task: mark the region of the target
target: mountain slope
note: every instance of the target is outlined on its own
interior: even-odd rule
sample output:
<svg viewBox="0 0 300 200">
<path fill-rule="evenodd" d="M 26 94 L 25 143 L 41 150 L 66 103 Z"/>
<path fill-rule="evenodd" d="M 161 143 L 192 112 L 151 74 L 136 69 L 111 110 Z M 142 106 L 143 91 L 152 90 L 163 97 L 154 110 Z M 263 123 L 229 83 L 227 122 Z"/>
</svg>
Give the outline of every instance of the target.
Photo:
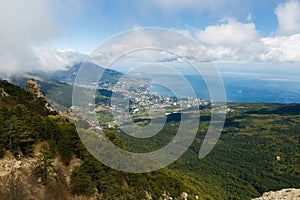
<svg viewBox="0 0 300 200">
<path fill-rule="evenodd" d="M 105 166 L 93 158 L 85 149 L 81 143 L 73 123 L 54 113 L 48 113 L 43 110 L 44 101 L 18 87 L 11 84 L 6 81 L 0 81 L 0 118 L 2 123 L 0 125 L 0 156 L 6 159 L 0 159 L 0 169 L 3 161 L 5 169 L 10 168 L 9 173 L 1 174 L 0 181 L 0 194 L 1 198 L 16 195 L 22 196 L 22 199 L 41 199 L 41 193 L 43 198 L 47 199 L 51 198 L 74 199 L 76 195 L 83 195 L 83 199 L 95 198 L 106 199 L 145 199 L 149 198 L 158 199 L 163 196 L 179 197 L 183 191 L 193 195 L 192 200 L 197 193 L 203 197 L 210 197 L 203 193 L 199 185 L 192 179 L 174 171 L 164 169 L 156 172 L 141 174 L 130 174 L 117 171 Z M 119 145 L 123 145 L 112 131 L 106 130 L 105 134 L 115 141 L 119 141 Z M 18 187 L 18 193 L 14 190 L 8 188 Z M 78 160 L 76 166 L 73 166 L 74 160 Z M 15 158 L 10 157 L 11 152 Z"/>
<path fill-rule="evenodd" d="M 44 108 L 45 102 L 31 94 L 5 81 L 0 81 L 0 138 L 0 156 L 7 156 L 7 151 L 11 152 L 16 158 L 21 160 L 32 157 L 37 161 L 36 153 L 40 151 L 35 147 L 44 144 L 43 165 L 53 164 L 49 173 L 38 168 L 36 173 L 31 174 L 35 167 L 41 165 L 32 164 L 31 169 L 25 173 L 35 177 L 42 177 L 41 182 L 34 184 L 43 185 L 57 192 L 63 182 L 53 186 L 57 178 L 50 172 L 59 168 L 54 161 L 58 160 L 63 167 L 73 166 L 74 160 L 79 159 L 77 166 L 72 167 L 72 172 L 62 174 L 68 181 L 66 185 L 67 196 L 80 195 L 98 197 L 102 199 L 149 199 L 150 195 L 154 199 L 158 199 L 163 196 L 170 196 L 176 199 L 185 191 L 190 199 L 195 199 L 196 195 L 201 199 L 249 199 L 261 196 L 264 192 L 278 190 L 284 188 L 300 188 L 300 156 L 299 152 L 300 130 L 300 104 L 267 104 L 233 103 L 228 105 L 234 112 L 228 113 L 222 134 L 217 144 L 211 153 L 203 159 L 198 159 L 198 153 L 210 120 L 210 112 L 208 108 L 201 111 L 201 121 L 197 136 L 189 149 L 182 157 L 166 168 L 155 172 L 139 174 L 130 174 L 117 171 L 105 166 L 90 156 L 81 143 L 77 135 L 74 124 L 55 113 L 49 114 Z M 146 139 L 132 138 L 118 130 L 116 135 L 114 129 L 104 129 L 104 133 L 117 145 L 130 151 L 139 152 L 153 151 L 169 143 L 176 133 L 176 128 L 180 122 L 171 116 L 160 133 L 154 137 Z M 23 168 L 13 170 L 20 173 Z M 49 195 L 49 191 L 40 190 L 44 193 Z"/>
<path fill-rule="evenodd" d="M 198 158 L 198 154 L 209 124 L 210 118 L 210 109 L 201 110 L 200 127 L 197 135 L 189 149 L 183 156 L 167 168 L 195 179 L 205 188 L 204 191 L 215 199 L 249 199 L 260 196 L 265 192 L 287 188 L 300 188 L 300 155 L 299 151 L 300 131 L 300 104 L 270 104 L 232 103 L 227 105 L 234 111 L 227 114 L 226 122 L 221 135 L 217 144 L 207 157 L 200 159 Z M 160 133 L 151 138 L 141 140 L 130 136 L 120 131 L 118 135 L 129 150 L 136 152 L 146 152 L 158 149 L 169 143 L 176 133 L 176 128 L 180 123 L 170 118 Z"/>
</svg>

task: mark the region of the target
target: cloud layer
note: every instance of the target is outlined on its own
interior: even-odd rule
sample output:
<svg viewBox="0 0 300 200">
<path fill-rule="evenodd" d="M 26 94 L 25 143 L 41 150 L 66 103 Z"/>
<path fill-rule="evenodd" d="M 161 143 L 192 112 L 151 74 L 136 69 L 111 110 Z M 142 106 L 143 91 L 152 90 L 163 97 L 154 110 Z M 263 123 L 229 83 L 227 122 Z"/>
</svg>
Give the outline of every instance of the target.
<svg viewBox="0 0 300 200">
<path fill-rule="evenodd" d="M 8 73 L 12 73 L 23 68 L 27 68 L 28 69 L 37 67 L 36 62 L 31 46 L 36 45 L 58 34 L 58 30 L 54 21 L 50 17 L 50 11 L 48 3 L 37 0 L 20 1 L 16 0 L 1 1 L 0 11 L 1 15 L 0 22 L 1 27 L 0 36 L 0 54 L 1 72 L 5 71 Z"/>
<path fill-rule="evenodd" d="M 38 63 L 39 63 L 39 67 L 34 70 L 40 70 L 45 72 L 49 72 L 57 70 L 63 70 L 73 65 L 82 61 L 86 58 L 86 55 L 79 52 L 75 50 L 67 49 L 69 50 L 59 50 L 47 48 L 33 48 L 33 51 Z"/>
<path fill-rule="evenodd" d="M 269 62 L 282 62 L 280 63 L 289 62 L 299 62 L 300 64 L 300 34 L 293 34 L 295 35 L 287 36 L 267 37 L 260 40 L 263 53 L 261 53 L 259 59 L 260 61 Z"/>
<path fill-rule="evenodd" d="M 297 0 L 290 0 L 285 3 L 281 4 L 278 5 L 274 11 L 277 17 L 279 25 L 278 29 L 278 33 L 282 35 L 287 35 L 291 34 L 298 33 L 300 32 L 300 2 Z"/>
<path fill-rule="evenodd" d="M 141 30 L 127 35 L 122 38 L 118 38 L 118 43 L 106 46 L 101 54 L 97 59 L 101 59 L 101 63 L 105 63 L 113 57 L 117 58 L 125 52 L 142 46 L 154 47 L 158 44 L 163 44 L 173 55 L 163 50 L 160 53 L 140 50 L 134 54 L 126 55 L 129 58 L 135 57 L 137 59 L 149 61 L 175 62 L 179 61 L 175 55 L 181 55 L 188 59 L 204 60 L 203 49 L 213 61 L 217 62 L 258 63 L 300 63 L 300 33 L 286 36 L 260 37 L 253 22 L 242 23 L 232 19 L 223 21 L 217 25 L 207 27 L 203 30 L 195 30 L 191 31 L 185 30 L 179 30 L 178 32 L 198 42 L 199 46 L 192 46 L 184 42 L 178 37 L 170 32 L 168 36 L 153 34 L 149 34 L 149 32 Z"/>
<path fill-rule="evenodd" d="M 0 32 L 0 73 L 12 74 L 16 72 L 29 72 L 38 70 L 49 71 L 61 69 L 80 61 L 84 58 L 84 55 L 76 51 L 64 50 L 66 51 L 43 48 L 38 47 L 43 46 L 54 38 L 60 37 L 63 33 L 59 18 L 64 15 L 72 15 L 73 12 L 80 12 L 79 0 L 69 0 L 65 1 L 55 0 L 47 0 L 43 1 L 37 0 L 17 1 L 19 0 L 2 0 L 0 10 L 1 15 L 0 22 L 1 31 Z M 273 9 L 278 21 L 278 29 L 276 33 L 270 33 L 270 36 L 264 37 L 260 36 L 252 17 L 251 12 L 243 22 L 232 18 L 226 18 L 222 20 L 217 24 L 207 26 L 201 29 L 194 28 L 177 30 L 185 35 L 190 36 L 200 44 L 200 47 L 189 47 L 184 45 L 180 45 L 174 49 L 174 54 L 178 53 L 184 55 L 188 58 L 199 58 L 204 56 L 198 48 L 203 47 L 210 57 L 217 62 L 276 62 L 280 63 L 293 62 L 300 63 L 300 0 L 291 0 L 280 4 Z M 191 10 L 202 11 L 213 10 L 217 11 L 227 5 L 238 5 L 240 1 L 234 0 L 219 1 L 215 0 L 211 1 L 196 1 L 190 0 L 184 1 L 158 0 L 153 0 L 149 6 L 162 11 L 174 13 Z M 142 34 L 123 39 L 127 42 L 115 45 L 111 48 L 111 52 L 115 54 L 135 45 L 137 46 L 141 43 L 151 46 L 157 41 L 151 41 L 151 36 Z M 175 61 L 176 59 L 168 53 L 164 52 L 152 55 L 148 53 L 135 55 L 148 57 L 149 60 L 154 59 L 162 61 Z M 140 0 L 141 4 L 146 5 L 148 1 Z M 161 38 L 163 40 L 168 41 L 172 38 Z M 134 43 L 130 38 L 135 38 Z"/>
<path fill-rule="evenodd" d="M 42 45 L 54 38 L 58 37 L 61 35 L 58 18 L 63 15 L 68 15 L 75 10 L 77 0 L 60 1 L 58 0 L 47 0 L 43 1 L 37 0 L 28 0 L 24 1 L 14 0 L 1 0 L 0 13 L 1 13 L 0 22 L 1 29 L 0 34 L 0 73 L 12 74 L 18 72 L 22 73 L 24 71 L 29 72 L 33 70 L 39 70 L 43 64 L 36 53 L 33 47 Z M 66 3 L 72 3 L 67 7 Z"/>
</svg>

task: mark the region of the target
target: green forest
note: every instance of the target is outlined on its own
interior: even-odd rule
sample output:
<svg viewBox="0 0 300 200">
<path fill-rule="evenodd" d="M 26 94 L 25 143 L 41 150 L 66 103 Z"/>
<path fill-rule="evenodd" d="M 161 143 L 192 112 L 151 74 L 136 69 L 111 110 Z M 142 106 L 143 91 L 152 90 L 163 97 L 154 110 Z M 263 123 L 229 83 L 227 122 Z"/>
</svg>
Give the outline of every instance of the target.
<svg viewBox="0 0 300 200">
<path fill-rule="evenodd" d="M 91 156 L 81 142 L 74 124 L 61 116 L 56 112 L 50 112 L 44 107 L 45 101 L 24 90 L 5 81 L 0 81 L 0 157 L 4 156 L 7 151 L 11 152 L 17 159 L 34 156 L 35 145 L 42 142 L 41 156 L 32 171 L 32 176 L 38 175 L 42 177 L 42 184 L 53 191 L 65 190 L 60 195 L 65 195 L 65 199 L 71 198 L 77 195 L 95 196 L 99 199 L 146 199 L 149 192 L 153 199 L 159 199 L 165 193 L 173 197 L 179 197 L 183 191 L 189 194 L 189 199 L 195 199 L 196 195 L 201 199 L 249 199 L 260 196 L 263 192 L 287 188 L 300 188 L 300 153 L 299 149 L 300 129 L 300 104 L 231 103 L 227 105 L 234 111 L 227 114 L 225 125 L 218 143 L 210 154 L 202 159 L 198 159 L 198 153 L 209 124 L 210 116 L 209 107 L 201 111 L 200 122 L 197 136 L 189 149 L 183 156 L 168 167 L 154 172 L 139 174 L 133 174 L 116 171 L 104 165 Z M 151 151 L 160 148 L 172 140 L 178 126 L 178 116 L 170 116 L 161 132 L 157 137 L 145 139 L 137 139 L 126 135 L 118 129 L 105 129 L 104 132 L 110 140 L 121 147 L 130 151 L 139 152 Z M 60 184 L 53 184 L 52 172 L 58 170 L 53 164 L 53 158 L 59 158 L 64 165 L 68 166 L 73 158 L 78 158 L 82 160 L 82 164 L 74 169 L 70 176 L 70 184 L 65 184 L 64 173 L 61 179 L 55 179 Z M 45 195 L 50 192 L 46 188 Z"/>
</svg>

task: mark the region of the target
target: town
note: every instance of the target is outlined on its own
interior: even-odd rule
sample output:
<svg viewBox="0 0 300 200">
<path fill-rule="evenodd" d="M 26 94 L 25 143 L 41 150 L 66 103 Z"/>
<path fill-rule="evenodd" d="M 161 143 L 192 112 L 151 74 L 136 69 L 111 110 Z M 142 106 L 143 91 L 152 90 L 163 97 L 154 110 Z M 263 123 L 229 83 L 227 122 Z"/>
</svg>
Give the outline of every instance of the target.
<svg viewBox="0 0 300 200">
<path fill-rule="evenodd" d="M 147 79 L 143 79 L 138 77 L 132 76 L 123 76 L 119 81 L 114 84 L 112 83 L 107 83 L 99 84 L 101 89 L 105 89 L 112 92 L 111 100 L 107 103 L 101 102 L 97 102 L 97 104 L 94 111 L 96 112 L 101 126 L 112 128 L 118 125 L 115 120 L 119 117 L 124 117 L 121 112 L 117 112 L 121 109 L 127 111 L 127 116 L 133 119 L 149 119 L 149 109 L 158 111 L 165 110 L 165 115 L 169 115 L 175 113 L 179 113 L 184 110 L 191 109 L 191 110 L 208 108 L 214 105 L 214 103 L 208 100 L 195 98 L 168 96 L 151 91 L 151 80 Z M 232 110 L 226 107 L 226 112 L 231 112 Z"/>
</svg>

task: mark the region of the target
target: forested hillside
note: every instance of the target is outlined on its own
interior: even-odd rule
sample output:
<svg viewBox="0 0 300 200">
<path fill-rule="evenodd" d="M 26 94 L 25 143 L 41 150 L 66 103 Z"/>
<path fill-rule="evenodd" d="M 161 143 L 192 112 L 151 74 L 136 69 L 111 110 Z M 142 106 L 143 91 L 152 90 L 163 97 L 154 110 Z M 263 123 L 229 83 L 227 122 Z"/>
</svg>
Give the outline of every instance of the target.
<svg viewBox="0 0 300 200">
<path fill-rule="evenodd" d="M 45 108 L 45 100 L 21 89 L 5 81 L 0 81 L 0 157 L 0 167 L 9 169 L 9 173 L 1 173 L 0 180 L 0 199 L 18 199 L 21 195 L 23 199 L 67 199 L 120 199 L 155 199 L 171 197 L 178 200 L 185 191 L 188 195 L 188 199 L 249 199 L 260 196 L 263 192 L 288 188 L 300 188 L 300 155 L 299 150 L 300 124 L 300 105 L 294 104 L 259 104 L 233 103 L 228 105 L 232 110 L 227 116 L 224 129 L 218 143 L 210 154 L 203 159 L 198 159 L 198 153 L 210 120 L 209 107 L 201 111 L 201 121 L 197 136 L 190 148 L 182 157 L 167 168 L 155 172 L 140 174 L 131 174 L 117 171 L 110 168 L 97 161 L 86 151 L 79 138 L 72 120 L 67 119 L 55 112 L 51 112 Z M 113 129 L 105 129 L 104 133 L 116 144 L 131 151 L 140 152 L 152 151 L 166 144 L 173 138 L 179 123 L 177 115 L 170 115 L 166 124 L 160 134 L 156 137 L 145 139 L 135 139 Z M 11 153 L 18 164 L 20 160 L 23 164 L 18 167 L 14 166 L 4 167 Z M 25 163 L 32 163 L 28 167 Z"/>
<path fill-rule="evenodd" d="M 167 168 L 186 175 L 196 180 L 200 184 L 204 191 L 215 199 L 248 199 L 259 196 L 264 192 L 288 188 L 300 188 L 300 153 L 299 149 L 300 133 L 300 105 L 298 104 L 229 103 L 228 105 L 231 111 L 227 115 L 224 128 L 217 144 L 209 155 L 203 159 L 198 159 L 198 154 L 209 124 L 210 118 L 210 108 L 201 110 L 200 124 L 197 136 L 188 151 L 179 159 Z M 130 151 L 143 152 L 153 151 L 162 147 L 170 142 L 176 133 L 180 121 L 178 121 L 178 114 L 173 114 L 168 117 L 167 122 L 162 131 L 152 138 L 144 139 L 138 139 L 127 135 L 120 131 L 118 133 L 124 144 Z"/>
<path fill-rule="evenodd" d="M 5 174 L 5 177 L 1 177 L 1 184 L 0 198 L 9 199 L 8 197 L 13 197 L 14 190 L 6 187 L 4 180 L 8 179 L 12 180 L 11 185 L 18 186 L 20 195 L 24 199 L 39 199 L 38 193 L 43 192 L 46 199 L 72 199 L 79 195 L 85 198 L 116 199 L 146 199 L 146 197 L 156 199 L 160 197 L 167 196 L 179 197 L 183 191 L 192 194 L 202 194 L 196 182 L 182 174 L 177 173 L 171 170 L 165 169 L 156 172 L 144 174 L 131 174 L 119 172 L 105 166 L 93 158 L 85 149 L 81 143 L 73 123 L 54 112 L 49 112 L 44 106 L 46 101 L 5 81 L 0 81 L 0 118 L 1 122 L 0 127 L 0 155 L 2 159 L 10 152 L 14 155 L 15 159 L 22 161 L 31 157 L 34 161 L 26 178 L 31 177 L 32 181 L 24 181 L 24 184 L 17 178 L 23 167 L 12 170 L 10 174 Z M 67 167 L 74 158 L 80 159 L 82 163 L 73 169 L 69 177 L 67 174 L 59 173 L 61 167 L 54 161 L 58 159 L 63 166 Z M 122 143 L 115 135 L 113 131 L 105 131 L 109 138 L 122 145 Z M 38 191 L 30 191 L 27 184 L 31 184 L 36 187 Z M 39 184 L 43 185 L 42 189 L 38 189 Z M 71 180 L 66 183 L 66 179 Z"/>
</svg>

